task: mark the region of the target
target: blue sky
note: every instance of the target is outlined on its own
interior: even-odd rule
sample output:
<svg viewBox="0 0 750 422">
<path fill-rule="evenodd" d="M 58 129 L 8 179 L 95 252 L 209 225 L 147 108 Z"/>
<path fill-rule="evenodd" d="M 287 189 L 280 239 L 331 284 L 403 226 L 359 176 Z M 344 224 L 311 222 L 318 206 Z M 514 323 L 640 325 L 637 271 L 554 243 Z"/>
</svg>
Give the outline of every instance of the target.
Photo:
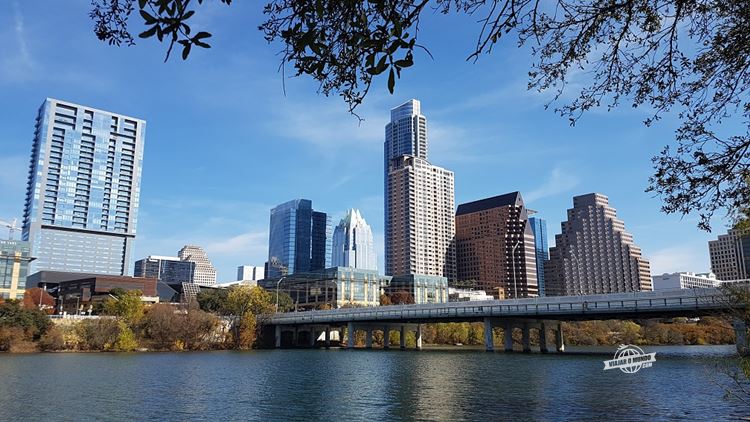
<svg viewBox="0 0 750 422">
<path fill-rule="evenodd" d="M 379 250 L 378 262 L 383 265 L 383 204 L 382 145 L 389 109 L 411 98 L 419 99 L 428 121 L 430 162 L 455 171 L 456 204 L 520 189 L 528 205 L 547 220 L 550 237 L 557 234 L 575 195 L 597 191 L 606 194 L 651 263 L 653 273 L 709 270 L 707 240 L 713 236 L 696 229 L 696 217 L 667 216 L 659 211 L 660 201 L 644 191 L 651 171 L 650 157 L 673 140 L 677 121 L 669 116 L 650 129 L 642 125 L 647 112 L 625 106 L 610 113 L 605 109 L 591 111 L 574 127 L 544 107 L 551 95 L 526 91 L 526 73 L 532 60 L 527 50 L 519 50 L 510 38 L 476 63 L 465 62 L 479 28 L 473 19 L 428 12 L 421 26 L 420 41 L 429 48 L 435 59 L 418 52 L 415 65 L 398 81 L 394 95 L 387 94 L 384 80 L 378 80 L 359 112 L 366 119 L 360 125 L 338 97 L 327 98 L 316 93 L 317 84 L 307 78 L 281 78 L 277 45 L 268 45 L 256 27 L 262 20 L 261 2 L 236 2 L 230 7 L 207 1 L 193 23 L 194 31 L 205 29 L 213 33 L 211 50 L 195 50 L 186 63 L 177 56 L 163 64 L 165 45 L 139 39 L 135 47 L 112 47 L 98 41 L 92 31 L 89 0 L 51 1 L 24 0 L 0 2 L 0 153 L 0 219 L 21 218 L 36 109 L 48 96 L 146 119 L 147 127 L 138 232 L 135 244 L 135 260 L 150 254 L 173 255 L 186 243 L 203 245 L 219 271 L 219 282 L 234 280 L 237 265 L 262 265 L 267 256 L 267 234 L 270 207 L 298 197 L 312 199 L 314 208 L 331 213 L 336 224 L 347 208 L 357 207 L 373 228 Z M 714 231 L 723 231 L 725 222 L 717 220 Z"/>
</svg>

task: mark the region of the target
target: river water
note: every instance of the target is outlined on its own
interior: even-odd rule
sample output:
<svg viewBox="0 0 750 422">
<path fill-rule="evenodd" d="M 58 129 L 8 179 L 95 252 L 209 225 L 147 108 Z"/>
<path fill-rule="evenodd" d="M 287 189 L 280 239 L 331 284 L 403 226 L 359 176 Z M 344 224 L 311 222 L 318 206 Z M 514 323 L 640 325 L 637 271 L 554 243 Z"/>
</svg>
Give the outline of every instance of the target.
<svg viewBox="0 0 750 422">
<path fill-rule="evenodd" d="M 425 350 L 421 352 L 392 350 L 273 350 L 242 352 L 38 354 L 22 355 L 0 355 L 0 420 L 70 421 L 107 420 L 203 420 L 207 421 L 242 420 L 474 420 L 481 421 L 510 420 L 728 420 L 750 415 L 750 406 L 739 401 L 724 398 L 723 384 L 728 380 L 718 368 L 732 359 L 733 346 L 685 346 L 677 347 L 644 347 L 646 353 L 656 352 L 656 363 L 631 375 L 617 370 L 603 371 L 603 360 L 612 358 L 614 348 L 580 348 L 564 354 L 487 353 L 477 349 Z"/>
</svg>

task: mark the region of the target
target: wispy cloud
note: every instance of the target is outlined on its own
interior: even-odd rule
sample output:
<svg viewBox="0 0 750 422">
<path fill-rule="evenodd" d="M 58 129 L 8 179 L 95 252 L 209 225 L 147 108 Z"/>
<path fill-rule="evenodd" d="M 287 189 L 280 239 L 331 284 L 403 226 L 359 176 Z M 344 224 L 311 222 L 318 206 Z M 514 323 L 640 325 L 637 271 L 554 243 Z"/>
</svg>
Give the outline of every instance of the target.
<svg viewBox="0 0 750 422">
<path fill-rule="evenodd" d="M 3 55 L 0 58 L 0 80 L 20 81 L 29 79 L 33 76 L 35 64 L 28 45 L 24 18 L 19 3 L 15 0 L 12 4 L 13 14 L 12 29 L 12 33 L 5 36 L 12 39 L 16 42 L 10 44 Z"/>
<path fill-rule="evenodd" d="M 657 275 L 681 271 L 704 272 L 709 271 L 710 267 L 708 260 L 707 246 L 704 244 L 689 244 L 691 245 L 669 247 L 655 251 L 646 257 L 650 260 L 652 274 Z"/>
<path fill-rule="evenodd" d="M 22 156 L 10 156 L 6 157 L 0 157 L 0 219 L 10 219 L 21 216 L 28 169 L 28 157 Z"/>
<path fill-rule="evenodd" d="M 18 50 L 22 62 L 30 67 L 33 66 L 33 61 L 27 45 L 26 38 L 23 16 L 20 9 L 18 2 L 14 1 L 13 5 L 14 7 L 14 26 L 18 44 Z"/>
<path fill-rule="evenodd" d="M 566 172 L 559 166 L 553 169 L 548 178 L 542 185 L 528 192 L 524 197 L 527 202 L 532 202 L 544 198 L 561 194 L 568 192 L 580 184 L 580 179 L 573 174 Z"/>
<path fill-rule="evenodd" d="M 220 254 L 225 256 L 236 257 L 240 256 L 247 257 L 263 255 L 263 253 L 266 249 L 268 244 L 268 231 L 263 231 L 259 232 L 251 231 L 222 240 L 213 241 L 206 244 L 206 249 L 208 253 L 215 254 Z"/>
</svg>

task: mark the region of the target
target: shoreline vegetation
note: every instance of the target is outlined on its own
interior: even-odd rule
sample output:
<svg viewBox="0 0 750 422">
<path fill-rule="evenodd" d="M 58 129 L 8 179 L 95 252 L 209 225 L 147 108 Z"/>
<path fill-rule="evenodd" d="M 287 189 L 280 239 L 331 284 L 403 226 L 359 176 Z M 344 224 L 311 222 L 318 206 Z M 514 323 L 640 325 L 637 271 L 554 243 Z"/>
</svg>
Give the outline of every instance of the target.
<svg viewBox="0 0 750 422">
<path fill-rule="evenodd" d="M 8 300 L 0 304 L 0 351 L 15 353 L 48 352 L 167 351 L 240 350 L 268 347 L 257 323 L 258 315 L 274 313 L 276 306 L 276 295 L 259 287 L 238 286 L 230 289 L 201 292 L 192 305 L 157 304 L 146 307 L 140 300 L 140 291 L 112 291 L 111 297 L 94 307 L 100 318 L 50 320 L 47 314 L 53 308 L 45 304 L 54 302 L 41 290 L 30 289 L 22 301 Z M 734 331 L 727 318 L 716 316 L 692 320 L 681 318 L 658 320 L 623 321 L 615 320 L 562 323 L 566 346 L 613 346 L 621 344 L 652 345 L 715 345 L 734 344 Z M 423 325 L 423 343 L 428 346 L 455 345 L 477 346 L 484 344 L 483 323 L 436 323 Z M 282 293 L 278 298 L 279 312 L 293 308 L 292 299 Z M 377 347 L 383 345 L 383 333 L 375 330 L 372 343 Z M 503 344 L 503 328 L 494 328 L 495 344 Z M 364 332 L 358 331 L 355 335 L 355 344 L 362 347 L 365 343 Z M 398 332 L 391 332 L 390 344 L 396 348 L 400 341 Z M 532 329 L 530 338 L 532 346 L 538 346 L 538 332 Z M 415 343 L 414 333 L 408 332 L 406 340 L 407 346 L 413 347 Z M 514 330 L 514 343 L 521 344 L 521 330 Z"/>
</svg>

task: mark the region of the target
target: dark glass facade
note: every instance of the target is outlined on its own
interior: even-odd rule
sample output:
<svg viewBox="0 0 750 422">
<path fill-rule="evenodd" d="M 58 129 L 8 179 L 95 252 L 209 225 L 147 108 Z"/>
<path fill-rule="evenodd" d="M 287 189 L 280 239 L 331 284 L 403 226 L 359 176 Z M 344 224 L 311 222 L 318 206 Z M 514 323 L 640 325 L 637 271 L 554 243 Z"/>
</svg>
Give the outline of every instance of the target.
<svg viewBox="0 0 750 422">
<path fill-rule="evenodd" d="M 297 199 L 282 204 L 272 209 L 270 216 L 269 239 L 269 256 L 266 268 L 266 277 L 271 278 L 301 272 L 323 269 L 330 265 L 331 259 L 332 226 L 330 217 L 326 213 L 313 211 L 311 200 Z"/>
<path fill-rule="evenodd" d="M 544 279 L 544 263 L 549 260 L 549 252 L 547 236 L 547 229 L 546 220 L 536 217 L 530 217 L 529 221 L 534 237 L 534 241 L 536 254 L 537 276 L 538 288 L 539 296 L 545 296 Z"/>
<path fill-rule="evenodd" d="M 135 262 L 134 269 L 134 277 L 142 277 L 155 278 L 164 283 L 174 283 L 193 282 L 193 276 L 195 268 L 195 262 L 187 261 L 182 261 L 176 258 L 154 257 L 148 257 Z"/>
</svg>

